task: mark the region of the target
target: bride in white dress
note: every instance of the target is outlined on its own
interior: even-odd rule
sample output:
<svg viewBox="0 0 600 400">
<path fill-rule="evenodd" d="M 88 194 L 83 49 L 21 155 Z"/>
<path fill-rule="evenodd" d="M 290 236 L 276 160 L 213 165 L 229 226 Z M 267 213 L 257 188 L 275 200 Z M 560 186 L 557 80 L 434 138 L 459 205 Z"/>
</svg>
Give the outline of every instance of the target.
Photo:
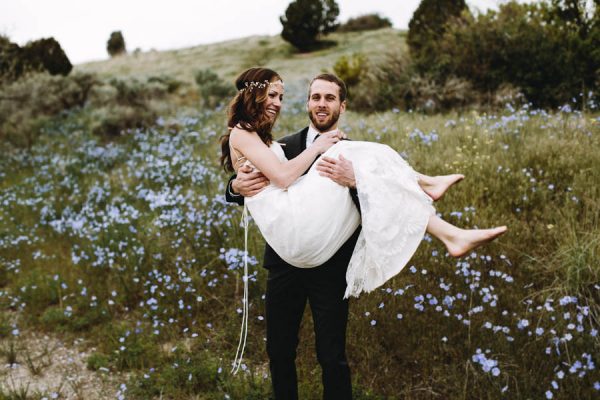
<svg viewBox="0 0 600 400">
<path fill-rule="evenodd" d="M 270 80 L 244 80 L 246 72 L 241 74 L 236 83 L 239 91 L 231 104 L 229 119 L 229 134 L 223 136 L 221 142 L 223 153 L 221 160 L 226 169 L 237 171 L 242 165 L 250 165 L 264 174 L 272 183 L 256 195 L 245 199 L 247 208 L 267 242 L 284 261 L 299 268 L 311 268 L 322 264 L 331 257 L 362 223 L 362 228 L 346 274 L 347 288 L 345 297 L 354 296 L 371 291 L 399 273 L 413 255 L 426 232 L 442 241 L 451 255 L 461 256 L 478 246 L 495 238 L 506 231 L 506 227 L 478 230 L 464 230 L 445 222 L 435 214 L 431 198 L 423 188 L 423 177 L 434 179 L 417 173 L 389 146 L 371 142 L 341 141 L 342 135 L 339 131 L 325 133 L 297 157 L 287 160 L 279 143 L 272 140 L 271 129 L 279 114 L 284 88 L 281 78 L 272 71 Z M 360 215 L 353 202 L 348 189 L 319 174 L 313 161 L 321 155 L 336 158 L 343 153 L 344 157 L 352 162 L 360 204 Z M 446 188 L 457 180 L 458 174 L 450 178 L 440 177 L 442 187 Z"/>
</svg>

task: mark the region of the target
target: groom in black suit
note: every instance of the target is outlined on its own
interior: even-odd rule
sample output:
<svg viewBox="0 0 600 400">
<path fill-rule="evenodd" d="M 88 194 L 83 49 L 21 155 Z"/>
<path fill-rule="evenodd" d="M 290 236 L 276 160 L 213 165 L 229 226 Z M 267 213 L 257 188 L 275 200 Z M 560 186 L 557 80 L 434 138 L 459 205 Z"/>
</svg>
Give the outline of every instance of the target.
<svg viewBox="0 0 600 400">
<path fill-rule="evenodd" d="M 294 267 L 282 260 L 267 243 L 265 250 L 263 266 L 269 270 L 266 295 L 267 349 L 275 400 L 294 400 L 298 398 L 295 360 L 299 329 L 306 303 L 310 305 L 313 317 L 316 340 L 317 359 L 322 368 L 323 398 L 327 400 L 344 400 L 352 398 L 350 371 L 345 355 L 346 329 L 348 318 L 348 300 L 343 298 L 346 287 L 345 273 L 360 231 L 360 226 L 337 252 L 324 264 L 314 268 L 303 269 Z M 306 107 L 312 124 L 298 132 L 278 140 L 281 144 L 287 159 L 295 158 L 323 133 L 337 129 L 339 115 L 345 111 L 347 90 L 343 81 L 331 74 L 322 74 L 312 79 Z M 270 182 L 259 172 L 252 172 L 248 167 L 239 171 L 229 181 L 226 194 L 227 201 L 242 205 L 244 196 L 249 197 L 259 192 Z M 322 158 L 317 166 L 320 174 L 348 187 L 354 202 L 359 207 L 352 166 L 351 162 L 340 156 L 340 159 Z"/>
</svg>

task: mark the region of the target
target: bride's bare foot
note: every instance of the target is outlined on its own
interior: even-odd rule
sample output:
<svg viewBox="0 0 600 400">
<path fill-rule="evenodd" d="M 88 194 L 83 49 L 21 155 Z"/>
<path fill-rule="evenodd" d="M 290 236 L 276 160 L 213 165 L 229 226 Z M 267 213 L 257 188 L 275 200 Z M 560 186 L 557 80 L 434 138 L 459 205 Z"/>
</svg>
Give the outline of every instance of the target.
<svg viewBox="0 0 600 400">
<path fill-rule="evenodd" d="M 505 226 L 488 229 L 471 229 L 473 230 L 460 229 L 458 233 L 450 240 L 444 243 L 446 246 L 450 255 L 454 257 L 460 257 L 479 246 L 493 240 L 507 231 L 507 227 Z"/>
<path fill-rule="evenodd" d="M 435 201 L 439 200 L 442 197 L 449 187 L 463 179 L 464 179 L 464 175 L 460 174 L 452 174 L 448 175 L 444 175 L 440 176 L 430 177 L 421 176 L 419 182 L 420 185 L 424 192 Z"/>
</svg>

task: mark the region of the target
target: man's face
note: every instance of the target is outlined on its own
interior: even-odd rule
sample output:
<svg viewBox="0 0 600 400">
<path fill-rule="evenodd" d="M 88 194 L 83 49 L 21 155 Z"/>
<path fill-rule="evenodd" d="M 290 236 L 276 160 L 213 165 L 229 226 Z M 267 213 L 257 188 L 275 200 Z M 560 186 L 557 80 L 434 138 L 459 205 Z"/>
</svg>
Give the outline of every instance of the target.
<svg viewBox="0 0 600 400">
<path fill-rule="evenodd" d="M 311 121 L 314 127 L 320 132 L 326 132 L 335 129 L 340 115 L 345 111 L 346 102 L 340 102 L 339 92 L 339 88 L 336 83 L 318 79 L 314 81 L 310 88 L 310 92 L 307 104 L 307 110 Z"/>
</svg>

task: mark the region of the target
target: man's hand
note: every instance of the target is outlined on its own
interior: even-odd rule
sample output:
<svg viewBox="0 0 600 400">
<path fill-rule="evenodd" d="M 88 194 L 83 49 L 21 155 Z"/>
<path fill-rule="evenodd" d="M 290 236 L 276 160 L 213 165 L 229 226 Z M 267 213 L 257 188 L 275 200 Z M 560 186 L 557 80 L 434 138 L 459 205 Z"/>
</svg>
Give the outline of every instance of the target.
<svg viewBox="0 0 600 400">
<path fill-rule="evenodd" d="M 338 184 L 351 188 L 356 188 L 356 182 L 352 162 L 344 157 L 340 154 L 338 159 L 323 156 L 317 164 L 316 168 L 319 172 L 320 175 L 331 179 Z"/>
<path fill-rule="evenodd" d="M 237 176 L 232 182 L 231 185 L 233 191 L 245 197 L 251 197 L 257 194 L 265 188 L 270 182 L 261 172 L 254 172 L 253 168 L 248 165 L 244 165 L 238 169 Z"/>
</svg>

